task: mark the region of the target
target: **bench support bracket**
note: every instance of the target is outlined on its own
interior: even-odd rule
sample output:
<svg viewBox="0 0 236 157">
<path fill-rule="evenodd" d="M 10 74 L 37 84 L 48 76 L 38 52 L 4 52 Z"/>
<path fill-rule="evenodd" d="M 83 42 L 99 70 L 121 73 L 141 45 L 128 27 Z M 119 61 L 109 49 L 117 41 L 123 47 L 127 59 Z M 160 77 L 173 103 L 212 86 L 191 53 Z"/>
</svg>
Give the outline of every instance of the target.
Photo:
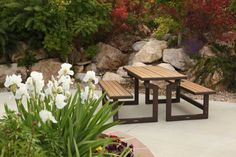
<svg viewBox="0 0 236 157">
<path fill-rule="evenodd" d="M 122 124 L 126 124 L 139 123 L 154 122 L 157 122 L 158 120 L 158 115 L 157 117 L 158 111 L 158 93 L 159 87 L 157 85 L 151 84 L 150 83 L 150 88 L 153 89 L 153 93 L 154 97 L 153 96 L 152 111 L 152 116 L 150 117 L 133 118 L 119 118 L 119 113 L 116 113 L 113 118 L 114 121 L 117 121 L 118 120 L 122 122 Z M 113 99 L 113 102 L 117 102 L 121 104 L 125 103 L 125 100 L 124 102 L 120 101 L 116 100 L 118 99 Z M 126 103 L 125 105 L 127 105 Z"/>
<path fill-rule="evenodd" d="M 175 87 L 176 89 L 176 84 L 174 83 L 169 83 L 171 84 L 167 85 L 166 96 L 166 121 L 172 121 L 187 120 L 202 119 L 206 119 L 208 118 L 209 104 L 209 94 L 204 94 L 203 97 L 203 104 L 200 103 L 196 101 L 181 93 L 179 93 L 179 97 L 185 100 L 195 106 L 203 110 L 203 113 L 201 114 L 182 115 L 177 115 L 173 116 L 172 113 L 172 92 Z"/>
</svg>

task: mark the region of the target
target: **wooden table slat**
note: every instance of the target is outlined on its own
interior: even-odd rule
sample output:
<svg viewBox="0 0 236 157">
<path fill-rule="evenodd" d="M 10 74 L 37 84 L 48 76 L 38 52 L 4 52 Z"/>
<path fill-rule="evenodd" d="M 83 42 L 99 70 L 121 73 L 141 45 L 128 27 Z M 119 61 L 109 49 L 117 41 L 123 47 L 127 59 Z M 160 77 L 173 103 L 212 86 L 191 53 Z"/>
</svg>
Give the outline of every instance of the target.
<svg viewBox="0 0 236 157">
<path fill-rule="evenodd" d="M 144 73 L 150 77 L 161 77 L 161 75 L 155 72 L 151 71 L 152 70 L 145 68 L 147 67 L 137 67 L 136 69 Z"/>
<path fill-rule="evenodd" d="M 172 71 L 168 69 L 162 68 L 164 67 L 154 66 L 150 66 L 134 67 L 129 66 L 124 68 L 126 70 L 132 75 L 134 75 L 142 80 L 164 80 L 169 79 L 167 80 L 174 79 L 172 80 L 180 79 L 184 79 L 188 77 L 175 71 Z"/>
<path fill-rule="evenodd" d="M 147 68 L 156 72 L 160 74 L 165 77 L 171 77 L 169 76 L 174 77 L 178 77 L 185 76 L 175 71 L 172 71 L 168 69 L 160 67 L 161 66 L 149 66 L 151 67 L 147 67 Z"/>
<path fill-rule="evenodd" d="M 134 73 L 138 76 L 142 78 L 145 78 L 143 77 L 148 78 L 150 77 L 150 76 L 140 71 L 134 67 L 128 67 L 128 69 L 129 71 Z"/>
</svg>

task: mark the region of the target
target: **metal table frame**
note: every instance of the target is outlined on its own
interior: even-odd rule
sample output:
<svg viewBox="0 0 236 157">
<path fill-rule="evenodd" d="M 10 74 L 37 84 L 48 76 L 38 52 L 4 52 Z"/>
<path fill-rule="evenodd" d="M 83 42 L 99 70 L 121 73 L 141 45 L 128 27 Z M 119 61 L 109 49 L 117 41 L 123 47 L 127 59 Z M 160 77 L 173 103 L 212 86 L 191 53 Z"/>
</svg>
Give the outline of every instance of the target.
<svg viewBox="0 0 236 157">
<path fill-rule="evenodd" d="M 129 71 L 128 69 L 124 68 L 127 72 L 129 76 L 133 79 L 134 83 L 134 100 L 132 101 L 124 101 L 124 105 L 138 105 L 139 103 L 139 80 L 144 81 L 145 91 L 145 103 L 147 104 L 151 104 L 156 103 L 157 105 L 160 103 L 166 103 L 166 120 L 167 120 L 171 119 L 172 115 L 171 114 L 171 103 L 179 103 L 180 101 L 181 96 L 180 89 L 180 85 L 181 79 L 185 79 L 187 78 L 185 75 L 181 77 L 155 77 L 147 79 L 144 79 L 140 76 Z M 167 85 L 167 95 L 166 99 L 159 99 L 158 96 L 158 91 L 157 94 L 153 92 L 153 99 L 150 99 L 150 87 L 154 86 L 153 85 L 150 81 L 165 81 L 169 82 L 170 80 L 174 80 L 174 82 Z M 173 94 L 171 94 L 174 89 L 176 93 L 176 97 L 174 99 L 171 95 Z M 169 97 L 167 96 L 170 95 Z"/>
</svg>

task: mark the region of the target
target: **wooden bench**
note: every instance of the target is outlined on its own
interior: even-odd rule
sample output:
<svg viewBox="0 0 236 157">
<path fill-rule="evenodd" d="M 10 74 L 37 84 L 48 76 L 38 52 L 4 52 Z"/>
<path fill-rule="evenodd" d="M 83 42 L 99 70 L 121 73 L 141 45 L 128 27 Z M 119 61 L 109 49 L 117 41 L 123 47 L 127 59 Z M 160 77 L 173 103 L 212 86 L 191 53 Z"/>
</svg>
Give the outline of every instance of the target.
<svg viewBox="0 0 236 157">
<path fill-rule="evenodd" d="M 208 118 L 209 104 L 209 95 L 211 94 L 215 94 L 215 91 L 212 90 L 205 87 L 192 82 L 187 80 L 182 80 L 180 83 L 179 87 L 180 87 L 180 93 L 179 97 L 183 99 L 197 107 L 201 109 L 204 112 L 201 114 L 181 115 L 172 116 L 171 101 L 172 96 L 172 92 L 173 86 L 176 86 L 174 82 L 173 81 L 169 81 L 170 83 L 171 84 L 167 85 L 167 90 L 166 94 L 167 100 L 170 100 L 167 103 L 166 120 L 169 121 L 183 120 L 202 119 L 206 119 Z M 196 101 L 185 95 L 181 92 L 181 90 L 183 90 L 189 93 L 196 95 L 203 95 L 203 102 L 202 104 Z"/>
<path fill-rule="evenodd" d="M 102 89 L 102 93 L 106 95 L 105 96 L 102 103 L 103 103 L 103 106 L 109 98 L 113 100 L 113 102 L 118 102 L 119 106 L 120 104 L 129 105 L 124 103 L 126 102 L 124 101 L 119 101 L 119 99 L 132 99 L 133 97 L 133 95 L 121 85 L 116 81 L 104 80 L 103 80 L 99 82 L 99 86 L 100 85 Z M 124 119 L 119 118 L 119 114 L 118 113 L 113 116 L 113 120 L 115 121 L 119 120 L 124 124 L 136 123 L 147 122 L 157 122 L 157 113 L 158 95 L 158 86 L 155 86 L 155 89 L 153 86 L 153 90 L 155 93 L 156 97 L 154 98 L 155 100 L 153 103 L 153 115 L 152 117 L 136 118 L 122 118 Z M 132 105 L 131 103 L 130 105 Z M 108 96 L 108 99 L 107 98 Z"/>
</svg>

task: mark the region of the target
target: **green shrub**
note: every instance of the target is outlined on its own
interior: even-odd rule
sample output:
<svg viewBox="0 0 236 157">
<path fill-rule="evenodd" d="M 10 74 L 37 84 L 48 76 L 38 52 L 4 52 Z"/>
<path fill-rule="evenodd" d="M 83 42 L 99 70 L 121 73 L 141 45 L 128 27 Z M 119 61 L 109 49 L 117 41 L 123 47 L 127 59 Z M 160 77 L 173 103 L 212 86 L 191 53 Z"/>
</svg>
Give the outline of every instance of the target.
<svg viewBox="0 0 236 157">
<path fill-rule="evenodd" d="M 213 86 L 222 85 L 228 90 L 231 91 L 235 91 L 236 87 L 236 75 L 235 71 L 236 67 L 236 51 L 233 49 L 225 45 L 221 45 L 216 43 L 213 43 L 211 48 L 216 55 L 215 57 L 201 58 L 199 59 L 195 69 L 197 70 L 196 74 L 196 81 L 199 81 L 204 84 L 205 79 L 209 76 L 214 76 L 212 75 L 216 72 L 222 74 L 222 80 Z"/>
<path fill-rule="evenodd" d="M 180 30 L 180 24 L 170 17 L 168 16 L 164 16 L 166 17 L 159 17 L 155 19 L 155 23 L 159 26 L 154 30 L 154 32 L 157 38 L 160 38 L 164 36 L 165 34 L 170 33 L 175 33 Z"/>
<path fill-rule="evenodd" d="M 91 59 L 95 57 L 98 51 L 99 47 L 96 45 L 90 45 L 92 46 L 88 46 L 88 47 L 85 51 L 85 52 L 87 56 L 87 57 Z"/>
<path fill-rule="evenodd" d="M 6 49 L 8 44 L 12 41 L 24 41 L 29 44 L 33 47 L 38 46 L 32 41 L 36 41 L 42 45 L 49 51 L 57 51 L 64 59 L 70 53 L 72 48 L 75 47 L 74 42 L 77 38 L 84 42 L 87 40 L 91 39 L 94 33 L 98 32 L 100 27 L 108 28 L 109 22 L 109 16 L 111 8 L 110 3 L 102 3 L 97 0 L 81 1 L 53 1 L 31 0 L 24 0 L 20 1 L 16 0 L 0 0 L 0 8 L 1 12 L 0 19 L 0 45 L 2 49 Z"/>
</svg>

